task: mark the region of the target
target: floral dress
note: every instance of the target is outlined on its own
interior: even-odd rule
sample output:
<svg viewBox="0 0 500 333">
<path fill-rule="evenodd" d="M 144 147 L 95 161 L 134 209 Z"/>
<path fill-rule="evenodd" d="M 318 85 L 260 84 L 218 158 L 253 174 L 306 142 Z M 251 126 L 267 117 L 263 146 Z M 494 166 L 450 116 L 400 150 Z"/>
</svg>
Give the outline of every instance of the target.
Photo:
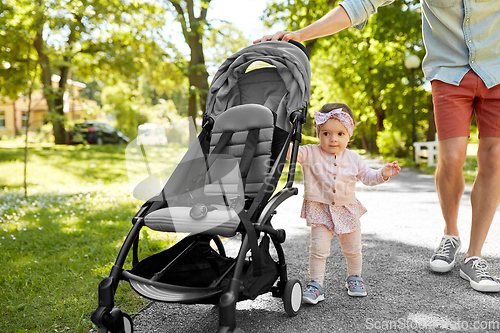
<svg viewBox="0 0 500 333">
<path fill-rule="evenodd" d="M 323 225 L 336 234 L 345 234 L 354 232 L 358 228 L 360 227 L 360 217 L 368 211 L 366 209 L 357 198 L 353 203 L 347 205 L 339 206 L 330 205 L 314 201 L 304 200 L 301 213 L 301 217 L 306 219 L 307 225 L 310 226 Z"/>
</svg>

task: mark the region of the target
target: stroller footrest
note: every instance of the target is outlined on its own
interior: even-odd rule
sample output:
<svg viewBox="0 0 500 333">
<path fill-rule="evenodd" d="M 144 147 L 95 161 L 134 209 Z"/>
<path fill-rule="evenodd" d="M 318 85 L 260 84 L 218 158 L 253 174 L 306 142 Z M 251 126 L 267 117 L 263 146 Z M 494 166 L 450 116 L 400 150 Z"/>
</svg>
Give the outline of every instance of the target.
<svg viewBox="0 0 500 333">
<path fill-rule="evenodd" d="M 207 299 L 222 294 L 222 287 L 214 287 L 198 288 L 172 285 L 150 280 L 133 274 L 126 270 L 123 270 L 123 275 L 129 282 L 132 288 L 139 294 L 144 297 L 157 301 L 177 303 L 189 303 Z"/>
</svg>

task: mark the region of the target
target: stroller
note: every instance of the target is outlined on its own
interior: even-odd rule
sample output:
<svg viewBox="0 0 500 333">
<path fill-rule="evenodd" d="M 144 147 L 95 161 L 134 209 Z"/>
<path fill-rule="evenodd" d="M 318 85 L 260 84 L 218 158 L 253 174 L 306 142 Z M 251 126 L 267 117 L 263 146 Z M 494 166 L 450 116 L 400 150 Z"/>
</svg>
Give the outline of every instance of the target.
<svg viewBox="0 0 500 333">
<path fill-rule="evenodd" d="M 209 89 L 201 132 L 177 166 L 160 192 L 145 202 L 132 220 L 133 226 L 124 242 L 109 276 L 100 282 L 98 290 L 98 307 L 90 317 L 101 333 L 134 332 L 131 316 L 114 306 L 114 297 L 120 280 L 125 280 L 141 296 L 157 301 L 190 304 L 218 304 L 219 318 L 218 333 L 241 332 L 236 323 L 236 303 L 271 291 L 273 296 L 282 298 L 285 311 L 289 316 L 294 316 L 301 310 L 302 288 L 298 279 L 289 279 L 282 244 L 286 239 L 285 230 L 272 228 L 271 219 L 276 213 L 275 209 L 285 200 L 299 192 L 293 185 L 302 126 L 305 122 L 309 97 L 310 69 L 307 51 L 301 43 L 269 41 L 249 46 L 229 57 L 218 70 Z M 139 261 L 138 255 L 139 235 L 143 227 L 162 232 L 189 233 L 186 237 L 168 249 Z M 235 258 L 227 256 L 222 238 L 235 237 L 241 237 L 241 245 Z M 287 181 L 281 190 L 276 188 L 284 166 L 290 141 L 293 143 Z M 133 267 L 129 270 L 123 267 L 128 254 L 132 248 Z M 274 246 L 277 262 L 270 254 L 270 242 Z"/>
</svg>

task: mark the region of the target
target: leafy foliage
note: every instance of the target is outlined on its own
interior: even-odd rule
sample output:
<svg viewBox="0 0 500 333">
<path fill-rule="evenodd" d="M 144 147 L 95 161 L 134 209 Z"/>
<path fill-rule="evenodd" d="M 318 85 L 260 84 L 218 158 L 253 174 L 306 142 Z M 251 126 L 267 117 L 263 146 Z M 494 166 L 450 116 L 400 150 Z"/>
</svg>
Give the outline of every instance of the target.
<svg viewBox="0 0 500 333">
<path fill-rule="evenodd" d="M 31 39 L 33 35 L 28 26 L 32 23 L 32 19 L 23 19 L 19 12 L 19 6 L 30 6 L 30 2 L 26 1 L 21 1 L 17 4 L 9 1 L 0 1 L 0 97 L 5 96 L 16 100 L 19 93 L 25 92 L 31 78 L 35 73 L 35 62 L 32 60 L 34 56 L 34 49 L 31 44 Z"/>
<path fill-rule="evenodd" d="M 425 53 L 421 34 L 420 8 L 417 0 L 395 1 L 389 6 L 379 8 L 379 13 L 370 18 L 362 31 L 350 28 L 331 36 L 311 41 L 305 43 L 311 53 L 312 81 L 311 112 L 327 102 L 343 102 L 349 105 L 353 111 L 358 122 L 354 144 L 373 151 L 378 151 L 377 142 L 398 146 L 398 142 L 388 142 L 387 139 L 395 136 L 385 136 L 386 140 L 377 141 L 378 132 L 393 131 L 399 132 L 398 141 L 403 140 L 407 147 L 411 146 L 411 133 L 412 129 L 411 114 L 411 71 L 404 66 L 404 59 L 411 53 L 416 54 L 422 59 Z M 269 22 L 276 19 L 285 21 L 288 30 L 296 30 L 308 25 L 325 15 L 334 5 L 336 1 L 308 2 L 283 1 L 272 5 L 268 8 Z M 415 71 L 416 87 L 417 132 L 422 133 L 427 129 L 427 118 L 430 102 L 430 94 L 422 88 L 423 82 L 423 74 L 419 69 Z M 305 129 L 307 134 L 313 135 L 314 130 L 312 126 Z"/>
<path fill-rule="evenodd" d="M 51 114 L 49 119 L 54 123 L 54 132 L 57 144 L 64 142 L 63 94 L 66 89 L 66 80 L 73 76 L 86 79 L 98 77 L 107 83 L 120 81 L 126 78 L 132 82 L 142 75 L 147 75 L 151 82 L 160 86 L 164 91 L 182 80 L 182 75 L 179 70 L 172 62 L 172 57 L 156 42 L 164 29 L 165 17 L 167 10 L 153 2 L 143 1 L 124 2 L 116 0 L 86 0 L 74 2 L 68 1 L 56 2 L 48 0 L 40 0 L 33 2 L 17 0 L 9 2 L 2 2 L 2 67 L 0 79 L 3 84 L 0 93 L 14 98 L 25 89 L 28 56 L 32 57 L 39 65 L 39 83 L 43 84 L 45 97 Z M 51 78 L 54 73 L 60 76 L 59 87 L 52 88 Z M 170 81 L 166 82 L 163 78 L 165 71 L 169 72 Z M 155 72 L 157 68 L 164 74 L 160 75 Z M 166 48 L 172 45 L 166 43 Z"/>
<path fill-rule="evenodd" d="M 139 0 L 135 1 L 101 0 L 63 1 L 39 0 L 33 1 L 19 0 L 5 1 L 0 2 L 0 94 L 15 99 L 25 91 L 29 78 L 38 75 L 37 83 L 44 87 L 44 93 L 50 111 L 49 119 L 53 124 L 56 143 L 63 143 L 65 122 L 63 107 L 65 86 L 68 78 L 89 83 L 82 96 L 97 100 L 99 104 L 116 115 L 125 132 L 134 133 L 132 127 L 145 120 L 144 115 L 149 108 L 143 107 L 158 105 L 163 100 L 172 100 L 180 114 L 196 117 L 204 108 L 204 101 L 208 86 L 207 65 L 219 64 L 222 56 L 249 42 L 241 37 L 241 32 L 227 24 L 217 29 L 205 19 L 211 1 L 205 0 L 194 1 L 172 0 L 161 2 Z M 115 103 L 109 104 L 103 103 L 101 92 L 106 86 L 108 91 L 129 89 L 136 97 L 134 103 L 122 102 L 119 108 L 114 108 Z M 172 31 L 179 31 L 190 51 L 187 57 L 173 42 Z M 59 87 L 52 87 L 51 78 L 54 73 L 60 76 Z M 209 49 L 209 60 L 206 64 L 204 52 Z M 142 106 L 136 103 L 139 99 L 137 93 L 142 95 Z M 141 115 L 137 121 L 124 119 Z M 32 59 L 30 69 L 28 59 Z"/>
<path fill-rule="evenodd" d="M 249 45 L 250 41 L 244 37 L 243 32 L 235 27 L 234 25 L 224 22 L 217 27 L 208 31 L 204 46 L 207 51 L 207 66 L 209 66 L 209 74 L 214 75 L 218 68 L 227 58 L 241 49 Z"/>
<path fill-rule="evenodd" d="M 138 125 L 147 122 L 147 116 L 141 112 L 141 105 L 144 105 L 142 95 L 123 82 L 116 85 L 104 88 L 102 95 L 102 99 L 105 104 L 104 109 L 105 112 L 114 116 L 120 129 L 128 136 L 132 138 L 137 136 L 137 131 Z"/>
</svg>

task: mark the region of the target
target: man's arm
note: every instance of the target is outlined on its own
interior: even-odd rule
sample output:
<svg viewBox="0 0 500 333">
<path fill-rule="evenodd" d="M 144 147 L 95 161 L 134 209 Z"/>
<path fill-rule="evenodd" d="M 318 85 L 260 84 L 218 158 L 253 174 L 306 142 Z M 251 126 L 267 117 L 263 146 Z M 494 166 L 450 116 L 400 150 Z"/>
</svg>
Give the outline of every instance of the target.
<svg viewBox="0 0 500 333">
<path fill-rule="evenodd" d="M 395 0 L 346 0 L 325 15 L 317 21 L 308 26 L 293 32 L 289 31 L 279 31 L 272 35 L 267 35 L 252 42 L 255 44 L 263 41 L 276 40 L 281 40 L 286 41 L 293 40 L 301 42 L 326 36 L 334 34 L 348 27 L 353 26 L 358 29 L 362 29 L 366 23 L 367 19 L 377 12 L 377 7 L 388 5 Z"/>
<path fill-rule="evenodd" d="M 268 35 L 264 36 L 260 39 L 254 41 L 254 43 L 271 40 L 281 40 L 286 41 L 293 40 L 301 42 L 330 35 L 338 32 L 352 25 L 346 10 L 341 6 L 337 6 L 320 19 L 306 27 L 293 32 L 285 31 L 279 31 L 272 35 Z"/>
</svg>

